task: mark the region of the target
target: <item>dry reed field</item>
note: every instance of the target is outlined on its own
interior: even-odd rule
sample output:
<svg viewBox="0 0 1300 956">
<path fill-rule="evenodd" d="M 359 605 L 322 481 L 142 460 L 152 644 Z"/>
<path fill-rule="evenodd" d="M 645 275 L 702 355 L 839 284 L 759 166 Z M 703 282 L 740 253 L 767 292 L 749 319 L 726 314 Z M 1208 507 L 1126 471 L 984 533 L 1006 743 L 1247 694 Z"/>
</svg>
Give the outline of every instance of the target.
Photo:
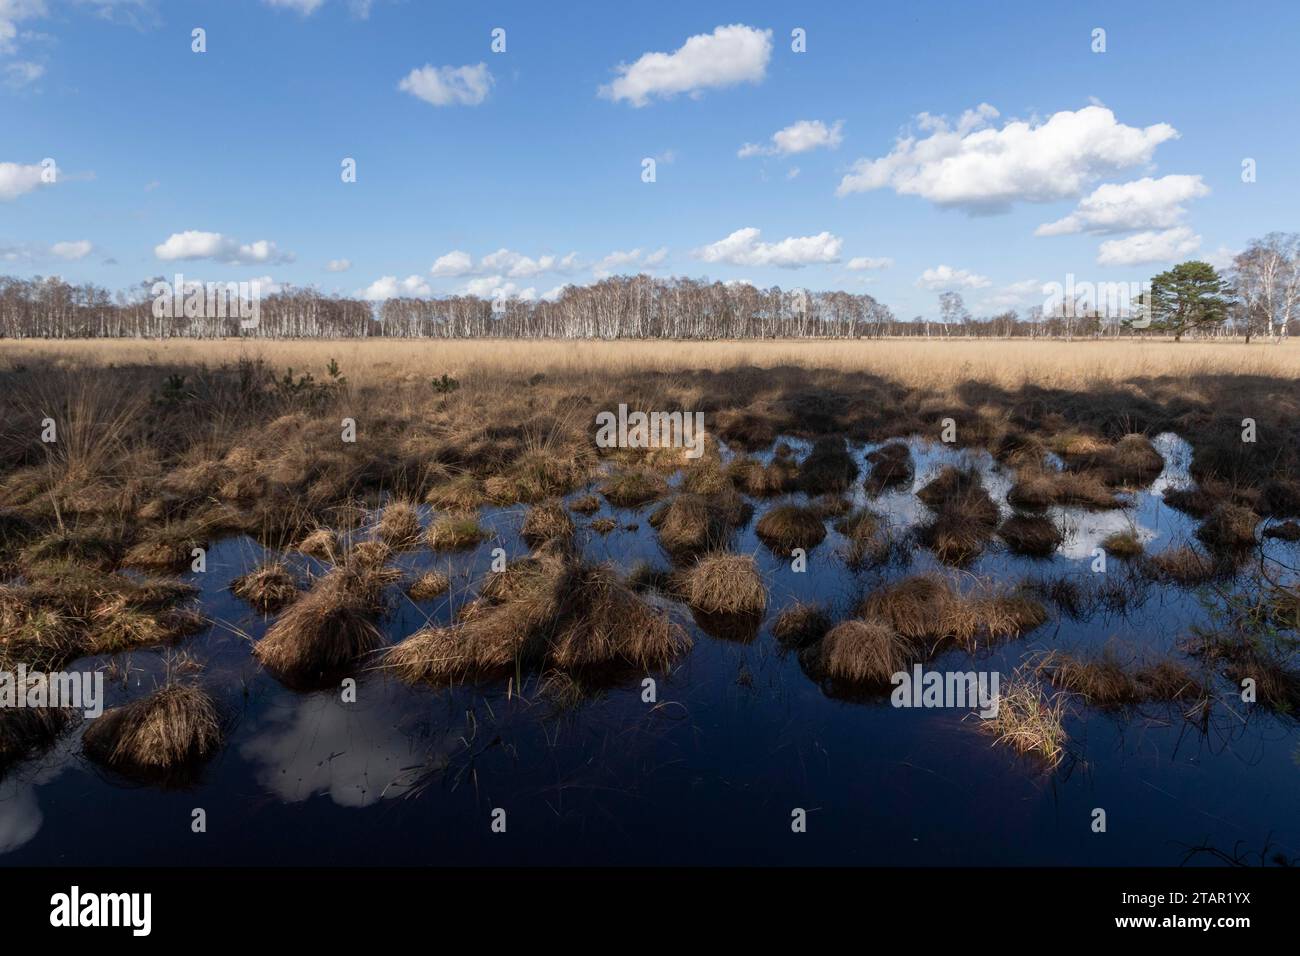
<svg viewBox="0 0 1300 956">
<path fill-rule="evenodd" d="M 34 359 L 72 368 L 110 365 L 179 366 L 228 363 L 242 356 L 261 357 L 274 366 L 320 369 L 335 357 L 354 381 L 375 384 L 445 372 L 463 378 L 484 375 L 623 373 L 642 370 L 683 371 L 785 366 L 886 375 L 904 384 L 936 386 L 973 380 L 1003 385 L 1034 384 L 1074 386 L 1139 377 L 1172 376 L 1192 381 L 1201 374 L 1236 374 L 1291 379 L 1300 374 L 1300 342 L 1286 341 L 1279 345 L 1197 341 L 1174 344 L 1168 339 L 1108 341 L 918 339 L 735 341 L 730 342 L 499 340 L 229 340 L 209 341 L 180 338 L 164 340 L 21 340 L 0 342 L 0 360 L 12 366 Z"/>
</svg>

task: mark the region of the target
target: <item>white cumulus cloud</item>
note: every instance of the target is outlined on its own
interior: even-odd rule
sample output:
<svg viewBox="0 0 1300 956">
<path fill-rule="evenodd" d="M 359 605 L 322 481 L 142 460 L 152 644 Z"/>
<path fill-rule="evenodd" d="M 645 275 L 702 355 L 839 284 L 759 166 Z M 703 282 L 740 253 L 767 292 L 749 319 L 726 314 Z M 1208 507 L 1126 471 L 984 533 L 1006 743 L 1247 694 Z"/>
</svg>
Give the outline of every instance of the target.
<svg viewBox="0 0 1300 956">
<path fill-rule="evenodd" d="M 62 259 L 74 261 L 83 259 L 93 251 L 93 244 L 87 240 L 65 241 L 53 243 L 50 249 L 52 254 Z"/>
<path fill-rule="evenodd" d="M 836 121 L 831 127 L 818 120 L 801 120 L 772 134 L 770 145 L 746 143 L 738 152 L 740 159 L 758 155 L 792 155 L 806 152 L 819 148 L 835 149 L 841 144 L 843 121 Z"/>
<path fill-rule="evenodd" d="M 617 76 L 612 82 L 599 88 L 599 95 L 613 101 L 627 100 L 635 107 L 643 107 L 654 97 L 669 98 L 685 92 L 696 98 L 706 89 L 719 89 L 743 83 L 757 83 L 763 80 L 772 51 L 772 31 L 759 29 L 740 24 L 716 27 L 712 33 L 692 36 L 673 53 L 647 52 L 631 64 L 619 64 L 615 69 Z"/>
<path fill-rule="evenodd" d="M 327 271 L 334 273 L 339 273 L 348 271 L 351 267 L 351 261 L 345 258 L 329 260 L 326 266 Z"/>
<path fill-rule="evenodd" d="M 417 275 L 411 275 L 399 281 L 395 276 L 384 276 L 376 280 L 357 294 L 362 298 L 369 301 L 380 301 L 400 297 L 422 297 L 431 295 L 431 289 L 425 280 Z"/>
<path fill-rule="evenodd" d="M 954 289 L 961 287 L 974 289 L 989 287 L 992 281 L 983 275 L 941 264 L 939 266 L 925 270 L 916 282 L 917 285 L 934 291 Z"/>
<path fill-rule="evenodd" d="M 509 299 L 516 298 L 527 301 L 535 300 L 537 296 L 535 287 L 521 288 L 501 275 L 492 275 L 470 280 L 462 290 L 463 294 L 482 298 L 501 299 Z"/>
<path fill-rule="evenodd" d="M 789 237 L 775 243 L 762 243 L 760 229 L 750 227 L 737 230 L 721 240 L 696 250 L 693 254 L 704 262 L 721 262 L 740 266 L 798 268 L 812 264 L 838 262 L 843 239 L 826 232 L 804 237 Z"/>
<path fill-rule="evenodd" d="M 606 255 L 592 267 L 592 274 L 600 280 L 615 274 L 624 273 L 632 270 L 652 269 L 665 262 L 668 252 L 666 247 L 647 253 L 639 247 L 629 250 L 616 250 Z"/>
<path fill-rule="evenodd" d="M 836 190 L 842 195 L 890 187 L 900 194 L 919 196 L 941 206 L 959 207 L 971 212 L 1001 212 L 1017 201 L 1042 202 L 1077 197 L 1097 180 L 1118 170 L 1150 163 L 1157 146 L 1179 135 L 1172 126 L 1162 123 L 1140 128 L 1119 124 L 1112 111 L 1099 105 L 1055 113 L 1044 122 L 1011 120 L 998 129 L 990 125 L 1000 115 L 992 106 L 985 104 L 964 113 L 956 123 L 923 112 L 917 119 L 924 136 L 906 135 L 883 158 L 858 160 Z"/>
<path fill-rule="evenodd" d="M 0 201 L 10 201 L 20 196 L 33 191 L 43 184 L 42 177 L 43 167 L 39 164 L 20 164 L 4 161 L 0 166 Z"/>
<path fill-rule="evenodd" d="M 1100 244 L 1097 261 L 1101 265 L 1126 266 L 1170 261 L 1192 254 L 1200 248 L 1201 236 L 1197 235 L 1188 226 L 1178 226 L 1160 231 L 1145 231 L 1125 238 L 1106 241 Z"/>
<path fill-rule="evenodd" d="M 503 275 L 516 278 L 529 277 L 545 273 L 563 273 L 572 271 L 578 267 L 578 255 L 572 252 L 562 257 L 554 255 L 542 255 L 535 258 L 503 247 L 475 261 L 472 255 L 462 250 L 454 250 L 439 257 L 432 265 L 430 273 L 437 277 L 488 276 Z"/>
<path fill-rule="evenodd" d="M 1059 220 L 1041 225 L 1034 232 L 1040 236 L 1054 236 L 1084 232 L 1107 233 L 1170 228 L 1180 223 L 1186 211 L 1182 203 L 1207 195 L 1210 191 L 1199 175 L 1169 175 L 1157 179 L 1148 177 L 1125 183 L 1102 185 L 1080 201 L 1075 211 Z"/>
<path fill-rule="evenodd" d="M 435 106 L 460 105 L 476 106 L 484 102 L 495 80 L 484 62 L 476 64 L 457 67 L 427 65 L 413 70 L 398 83 L 399 89 Z"/>
<path fill-rule="evenodd" d="M 274 241 L 258 240 L 252 243 L 242 244 L 237 240 L 219 233 L 194 230 L 171 234 L 165 242 L 155 246 L 155 256 L 165 261 L 210 259 L 230 265 L 281 264 L 293 262 L 295 258 L 294 254 L 280 250 Z"/>
<path fill-rule="evenodd" d="M 894 260 L 889 257 L 854 257 L 849 260 L 847 264 L 847 268 L 854 271 L 885 269 L 891 268 L 894 264 Z"/>
</svg>

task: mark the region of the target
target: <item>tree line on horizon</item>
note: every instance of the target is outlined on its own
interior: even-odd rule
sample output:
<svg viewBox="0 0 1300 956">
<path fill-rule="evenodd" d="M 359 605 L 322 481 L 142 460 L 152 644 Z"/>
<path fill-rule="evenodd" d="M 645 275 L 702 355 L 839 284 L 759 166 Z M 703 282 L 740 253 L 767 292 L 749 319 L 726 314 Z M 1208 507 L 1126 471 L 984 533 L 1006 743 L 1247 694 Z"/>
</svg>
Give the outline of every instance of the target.
<svg viewBox="0 0 1300 956">
<path fill-rule="evenodd" d="M 1097 307 L 1097 303 L 1062 302 L 1049 312 L 1037 305 L 1022 316 L 1015 308 L 977 319 L 968 312 L 958 292 L 940 294 L 940 319 L 901 319 L 870 295 L 839 291 L 813 292 L 675 277 L 615 276 L 584 286 L 567 286 L 555 300 L 494 299 L 465 295 L 430 298 L 392 298 L 381 303 L 324 294 L 312 287 L 286 287 L 260 299 L 256 327 L 242 327 L 238 315 L 178 317 L 158 316 L 153 291 L 157 278 L 115 295 L 93 284 L 72 285 L 60 279 L 0 277 L 0 338 L 340 338 L 363 337 L 420 338 L 673 339 L 852 338 L 894 337 L 1075 338 L 1162 336 L 1232 336 L 1281 338 L 1300 327 L 1300 234 L 1273 233 L 1251 242 L 1224 274 L 1202 260 L 1186 261 L 1154 277 L 1138 303 L 1147 308 L 1139 321 L 1131 311 Z"/>
</svg>

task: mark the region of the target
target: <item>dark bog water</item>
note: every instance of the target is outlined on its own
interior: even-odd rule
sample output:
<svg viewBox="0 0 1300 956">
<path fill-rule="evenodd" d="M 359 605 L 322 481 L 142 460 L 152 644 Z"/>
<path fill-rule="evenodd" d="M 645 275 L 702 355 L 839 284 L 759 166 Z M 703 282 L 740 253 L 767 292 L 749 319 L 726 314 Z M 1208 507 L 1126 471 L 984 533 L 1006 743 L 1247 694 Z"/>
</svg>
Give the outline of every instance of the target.
<svg viewBox="0 0 1300 956">
<path fill-rule="evenodd" d="M 357 704 L 340 703 L 338 691 L 298 694 L 261 671 L 248 650 L 267 622 L 229 594 L 228 582 L 260 562 L 266 553 L 249 539 L 228 540 L 210 549 L 207 574 L 191 576 L 215 625 L 184 645 L 205 667 L 202 678 L 231 716 L 226 746 L 192 789 L 166 790 L 133 784 L 100 770 L 80 755 L 79 728 L 43 757 L 14 767 L 0 783 L 0 862 L 7 864 L 902 864 L 1165 864 L 1223 862 L 1213 851 L 1248 860 L 1300 855 L 1300 734 L 1295 725 L 1226 696 L 1205 728 L 1185 721 L 1177 707 L 1157 705 L 1118 717 L 1075 704 L 1067 721 L 1072 756 L 1054 770 L 993 743 L 968 710 L 913 709 L 829 699 L 768 632 L 777 612 L 795 598 L 824 600 L 842 617 L 857 598 L 882 582 L 938 566 L 929 552 L 917 549 L 909 566 L 853 574 L 843 561 L 844 540 L 833 532 L 809 556 L 807 572 L 797 573 L 755 539 L 752 520 L 733 547 L 756 556 L 770 586 L 769 612 L 755 640 L 744 645 L 703 634 L 680 605 L 667 604 L 695 637 L 694 648 L 669 675 L 658 675 L 658 703 L 644 704 L 638 680 L 567 709 L 528 681 L 522 694 L 505 684 L 413 689 L 374 671 L 361 678 Z M 967 571 L 1013 584 L 1028 575 L 1091 575 L 1092 551 L 1108 533 L 1136 526 L 1150 551 L 1191 540 L 1194 522 L 1162 504 L 1161 490 L 1187 481 L 1188 446 L 1168 434 L 1155 442 L 1168 461 L 1164 475 L 1120 512 L 1051 511 L 1067 539 L 1050 561 L 1018 558 L 993 545 Z M 1058 614 L 1023 639 L 971 656 L 953 651 L 927 667 L 1011 671 L 1035 650 L 1098 648 L 1110 640 L 1165 651 L 1208 613 L 1203 597 L 1188 589 L 1151 585 L 1141 603 L 1122 615 L 1103 611 L 1081 621 Z M 488 572 L 493 546 L 514 557 L 529 551 L 516 535 L 523 508 L 484 511 L 498 538 L 462 555 L 402 554 L 401 567 L 450 569 L 451 594 L 416 605 L 397 591 L 386 629 L 395 642 L 430 620 L 446 622 Z M 928 514 L 913 493 L 944 464 L 963 461 L 979 465 L 992 496 L 1004 502 L 1008 476 L 985 455 L 917 442 L 914 487 L 869 500 L 894 529 L 906 530 Z M 577 519 L 586 555 L 629 569 L 639 560 L 668 565 L 645 518 L 653 508 L 610 510 L 600 512 L 640 527 L 599 536 Z M 121 662 L 128 676 L 110 685 L 110 705 L 150 690 L 163 672 L 163 655 L 139 651 Z M 1266 540 L 1265 552 L 1294 567 L 1300 559 L 1297 546 Z M 792 809 L 807 810 L 807 833 L 791 832 Z M 207 833 L 191 832 L 193 809 L 207 811 Z M 1093 808 L 1106 810 L 1107 832 L 1091 832 Z M 490 830 L 493 808 L 506 810 L 506 833 Z M 796 495 L 757 502 L 757 516 Z M 1107 574 L 1126 573 L 1113 558 Z"/>
</svg>

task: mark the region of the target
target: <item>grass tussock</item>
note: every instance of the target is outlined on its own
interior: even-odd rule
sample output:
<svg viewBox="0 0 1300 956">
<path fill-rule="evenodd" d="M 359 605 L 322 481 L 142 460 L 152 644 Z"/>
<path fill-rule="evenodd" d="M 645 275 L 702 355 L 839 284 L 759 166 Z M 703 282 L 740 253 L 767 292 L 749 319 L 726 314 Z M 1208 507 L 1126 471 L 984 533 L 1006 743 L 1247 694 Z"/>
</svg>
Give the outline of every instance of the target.
<svg viewBox="0 0 1300 956">
<path fill-rule="evenodd" d="M 827 493 L 841 493 L 851 488 L 859 473 L 859 466 L 849 452 L 844 438 L 837 436 L 824 436 L 816 440 L 809 454 L 799 466 L 796 484 L 798 489 L 812 496 Z"/>
<path fill-rule="evenodd" d="M 661 475 L 648 469 L 627 469 L 611 475 L 600 485 L 600 492 L 613 506 L 632 508 L 659 499 L 667 493 L 667 483 Z"/>
<path fill-rule="evenodd" d="M 380 567 L 387 563 L 393 556 L 392 548 L 386 543 L 378 540 L 366 540 L 355 543 L 347 552 L 344 559 L 344 563 L 360 567 Z"/>
<path fill-rule="evenodd" d="M 917 658 L 918 648 L 915 642 L 897 632 L 885 622 L 877 620 L 847 620 L 833 627 L 820 641 L 805 652 L 806 666 L 809 671 L 834 681 L 853 685 L 888 686 L 894 674 L 904 670 Z"/>
<path fill-rule="evenodd" d="M 1091 436 L 1074 435 L 1063 443 L 1058 442 L 1058 451 L 1070 470 L 1095 473 L 1105 484 L 1118 487 L 1137 488 L 1150 484 L 1164 470 L 1164 460 L 1146 436 L 1139 434 L 1127 434 L 1111 446 Z"/>
<path fill-rule="evenodd" d="M 1018 673 L 1003 683 L 999 694 L 997 715 L 980 721 L 981 729 L 996 736 L 995 746 L 1004 745 L 1018 753 L 1038 759 L 1051 768 L 1058 766 L 1065 757 L 1068 739 L 1064 726 L 1065 702 L 1061 696 L 1051 697 L 1040 683 L 1031 677 Z"/>
<path fill-rule="evenodd" d="M 1196 633 L 1186 644 L 1187 651 L 1208 665 L 1220 670 L 1239 693 L 1245 693 L 1248 686 L 1253 689 L 1255 703 L 1272 712 L 1294 719 L 1300 718 L 1300 663 L 1295 650 L 1273 644 L 1267 645 L 1241 630 Z"/>
<path fill-rule="evenodd" d="M 309 591 L 280 615 L 254 647 L 254 655 L 266 668 L 291 685 L 325 685 L 354 668 L 359 661 L 383 645 L 383 636 L 373 621 L 382 609 L 382 595 L 385 587 L 400 578 L 400 571 L 384 567 L 347 565 L 333 570 L 318 580 Z"/>
<path fill-rule="evenodd" d="M 918 492 L 918 498 L 934 512 L 934 518 L 920 529 L 919 538 L 944 563 L 960 566 L 967 564 L 980 554 L 997 529 L 1000 514 L 998 508 L 984 487 L 978 473 L 972 470 L 947 466 L 930 482 Z"/>
<path fill-rule="evenodd" d="M 1041 603 L 1026 593 L 978 591 L 965 595 L 957 593 L 945 580 L 935 575 L 917 575 L 879 588 L 868 595 L 858 608 L 857 616 L 863 619 L 883 621 L 905 639 L 929 642 L 936 649 L 951 643 L 972 651 L 983 643 L 1020 637 L 1045 623 L 1048 614 Z"/>
<path fill-rule="evenodd" d="M 1130 530 L 1111 533 L 1101 543 L 1102 547 L 1108 554 L 1123 559 L 1138 559 L 1144 554 L 1144 545 L 1137 532 Z"/>
<path fill-rule="evenodd" d="M 85 568 L 67 560 L 28 566 L 23 585 L 0 586 L 0 665 L 8 669 L 20 662 L 38 670 L 56 670 L 78 658 L 167 644 L 203 628 L 205 621 L 187 605 L 198 589 L 180 580 L 154 577 L 132 577 Z"/>
<path fill-rule="evenodd" d="M 834 530 L 848 540 L 846 562 L 852 568 L 859 570 L 886 564 L 894 554 L 893 545 L 877 516 L 867 508 L 860 508 L 846 514 L 834 524 Z"/>
<path fill-rule="evenodd" d="M 689 638 L 664 615 L 645 603 L 610 567 L 586 564 L 573 555 L 547 554 L 514 563 L 488 580 L 475 607 L 450 628 L 425 628 L 386 652 L 379 666 L 393 668 L 402 679 L 437 682 L 498 676 L 518 668 L 543 671 L 549 669 L 593 674 L 665 668 L 690 646 Z"/>
<path fill-rule="evenodd" d="M 525 517 L 520 533 L 523 540 L 531 546 L 536 547 L 547 541 L 554 539 L 569 539 L 574 533 L 575 527 L 572 519 L 559 501 L 549 501 L 530 508 Z"/>
<path fill-rule="evenodd" d="M 820 514 L 812 507 L 790 504 L 773 507 L 759 519 L 755 531 L 760 540 L 779 555 L 789 555 L 795 548 L 812 549 L 826 537 L 826 529 Z"/>
<path fill-rule="evenodd" d="M 321 527 L 316 529 L 300 540 L 296 548 L 302 554 L 324 561 L 333 562 L 337 561 L 340 550 L 340 546 L 337 534 L 330 528 Z"/>
<path fill-rule="evenodd" d="M 94 761 L 124 774 L 150 776 L 197 767 L 215 755 L 222 741 L 222 726 L 217 706 L 210 696 L 199 687 L 181 683 L 169 683 L 146 697 L 107 711 L 88 725 L 83 737 L 84 752 Z"/>
<path fill-rule="evenodd" d="M 447 514 L 438 517 L 430 524 L 425 536 L 429 547 L 435 551 L 457 551 L 468 550 L 475 547 L 488 537 L 487 533 L 480 525 L 476 517 L 468 514 Z"/>
<path fill-rule="evenodd" d="M 1187 545 L 1170 548 L 1149 557 L 1147 561 L 1148 570 L 1157 581 L 1184 586 L 1197 586 L 1208 582 L 1220 575 L 1218 562 Z"/>
<path fill-rule="evenodd" d="M 752 556 L 718 552 L 702 556 L 686 574 L 682 589 L 683 597 L 692 608 L 706 614 L 758 616 L 765 611 L 767 604 L 767 588 Z"/>
<path fill-rule="evenodd" d="M 487 499 L 479 481 L 473 474 L 463 474 L 433 485 L 426 493 L 425 501 L 436 509 L 445 511 L 472 512 L 484 504 Z"/>
<path fill-rule="evenodd" d="M 1268 526 L 1263 532 L 1263 537 L 1290 542 L 1300 541 L 1300 522 L 1290 520 Z"/>
<path fill-rule="evenodd" d="M 1005 519 L 998 529 L 998 534 L 1013 552 L 1036 558 L 1050 558 L 1064 540 L 1062 533 L 1051 519 L 1045 516 L 1017 514 Z"/>
<path fill-rule="evenodd" d="M 773 636 L 784 646 L 799 649 L 807 647 L 822 639 L 832 626 L 831 617 L 820 604 L 797 601 L 782 610 L 772 625 Z"/>
<path fill-rule="evenodd" d="M 738 527 L 747 523 L 753 508 L 729 487 L 710 497 L 689 493 L 681 493 L 652 513 L 648 522 L 656 529 L 661 545 L 670 555 L 677 559 L 686 558 L 723 547 Z"/>
<path fill-rule="evenodd" d="M 420 523 L 418 509 L 413 502 L 396 500 L 389 503 L 384 509 L 376 529 L 376 537 L 394 549 L 400 550 L 414 547 L 418 544 L 423 530 Z"/>
<path fill-rule="evenodd" d="M 1217 552 L 1239 552 L 1253 548 L 1256 542 L 1255 529 L 1260 517 L 1256 513 L 1247 508 L 1227 502 L 1221 502 L 1212 509 L 1196 532 L 1198 538 L 1210 549 Z"/>
<path fill-rule="evenodd" d="M 231 585 L 232 592 L 262 614 L 274 613 L 296 600 L 300 593 L 294 577 L 281 562 L 269 562 L 234 580 Z"/>
<path fill-rule="evenodd" d="M 78 712 L 62 708 L 25 706 L 0 708 L 0 774 L 11 765 L 48 749 L 76 720 Z M 32 675 L 27 677 L 25 685 L 15 687 L 14 693 L 29 701 L 31 693 L 40 693 L 36 685 L 45 679 L 44 675 Z"/>
<path fill-rule="evenodd" d="M 785 494 L 795 489 L 798 478 L 798 466 L 788 459 L 775 459 L 766 465 L 754 458 L 741 456 L 733 459 L 726 469 L 727 476 L 736 488 L 748 495 L 761 498 Z"/>
<path fill-rule="evenodd" d="M 1103 708 L 1124 708 L 1152 702 L 1201 702 L 1207 700 L 1210 693 L 1204 682 L 1183 664 L 1172 658 L 1162 658 L 1154 661 L 1122 660 L 1114 647 L 1108 646 L 1098 654 L 1084 658 L 1054 649 L 1043 656 L 1036 666 L 1037 671 L 1059 688 L 1078 695 L 1092 705 Z"/>
<path fill-rule="evenodd" d="M 1123 503 L 1100 475 L 1090 472 L 1061 471 L 1035 466 L 1018 468 L 1015 481 L 1007 496 L 1008 503 L 1017 508 L 1036 511 L 1045 509 L 1054 505 L 1079 507 L 1094 510 L 1109 510 L 1121 507 Z"/>
<path fill-rule="evenodd" d="M 551 498 L 561 497 L 585 484 L 591 476 L 595 463 L 589 448 L 577 445 L 567 446 L 548 444 L 527 449 L 502 471 L 486 479 L 483 485 L 486 495 L 498 504 L 535 503 Z"/>
<path fill-rule="evenodd" d="M 866 457 L 870 470 L 864 482 L 864 486 L 868 494 L 874 496 L 881 494 L 890 489 L 911 485 L 915 471 L 909 447 L 901 442 L 891 442 L 869 453 Z"/>
<path fill-rule="evenodd" d="M 406 591 L 407 595 L 414 601 L 427 601 L 446 593 L 450 587 L 450 578 L 445 574 L 438 571 L 429 571 L 420 575 L 408 584 Z"/>
</svg>

